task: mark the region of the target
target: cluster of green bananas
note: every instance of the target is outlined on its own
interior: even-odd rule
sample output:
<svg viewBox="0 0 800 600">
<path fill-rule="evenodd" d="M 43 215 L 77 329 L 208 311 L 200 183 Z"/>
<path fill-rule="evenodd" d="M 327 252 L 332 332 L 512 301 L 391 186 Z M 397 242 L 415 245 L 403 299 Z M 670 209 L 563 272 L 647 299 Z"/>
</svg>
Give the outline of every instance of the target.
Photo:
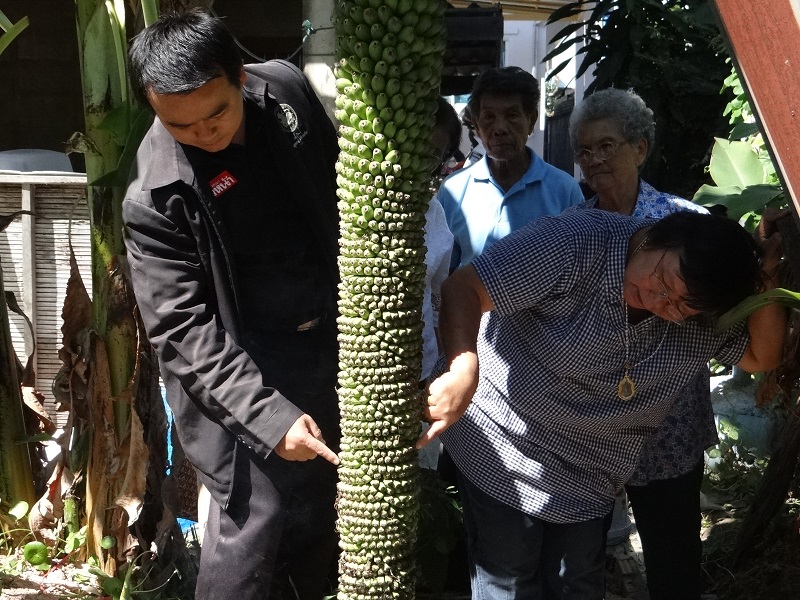
<svg viewBox="0 0 800 600">
<path fill-rule="evenodd" d="M 339 316 L 339 386 L 342 432 L 337 507 L 341 549 L 338 600 L 410 599 L 414 597 L 414 548 L 419 510 L 417 457 L 414 445 L 420 429 L 421 310 L 425 275 L 424 229 L 432 160 L 431 137 L 445 46 L 444 0 L 337 0 L 335 7 L 335 26 L 337 35 L 336 76 L 340 155 L 336 166 L 341 227 Z"/>
</svg>

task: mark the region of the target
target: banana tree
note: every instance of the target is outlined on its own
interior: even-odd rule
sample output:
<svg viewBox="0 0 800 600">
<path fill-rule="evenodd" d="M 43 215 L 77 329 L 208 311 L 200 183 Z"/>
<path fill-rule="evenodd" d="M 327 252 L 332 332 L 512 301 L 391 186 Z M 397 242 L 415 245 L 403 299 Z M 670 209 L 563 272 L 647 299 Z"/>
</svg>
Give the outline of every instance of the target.
<svg viewBox="0 0 800 600">
<path fill-rule="evenodd" d="M 12 344 L 1 267 L 0 269 L 0 504 L 4 505 L 4 510 L 0 510 L 0 514 L 5 513 L 10 507 L 19 502 L 32 504 L 34 499 L 33 476 L 30 456 L 27 444 L 21 443 L 26 436 L 24 423 L 22 394 L 20 386 L 18 365 Z"/>
<path fill-rule="evenodd" d="M 71 150 L 84 153 L 86 160 L 92 260 L 92 297 L 89 311 L 70 311 L 76 306 L 87 306 L 88 299 L 81 298 L 81 285 L 76 284 L 69 291 L 65 305 L 65 318 L 65 346 L 66 368 L 61 371 L 68 378 L 80 377 L 86 382 L 85 398 L 71 397 L 75 445 L 87 447 L 85 464 L 78 462 L 70 466 L 85 484 L 85 513 L 88 553 L 97 557 L 106 573 L 114 574 L 133 542 L 127 530 L 138 518 L 143 505 L 148 458 L 141 422 L 135 409 L 140 387 L 137 367 L 141 362 L 134 298 L 125 273 L 121 206 L 127 172 L 137 145 L 149 123 L 149 113 L 136 107 L 130 96 L 125 64 L 127 47 L 126 8 L 123 0 L 76 0 L 76 18 L 85 115 L 85 131 L 70 138 Z M 142 0 L 142 6 L 146 19 L 152 20 L 157 13 L 155 2 Z M 82 322 L 75 314 L 89 315 L 88 322 Z M 110 537 L 114 539 L 113 551 L 108 550 Z"/>
<path fill-rule="evenodd" d="M 445 1 L 439 0 L 339 0 L 335 4 L 337 112 L 341 152 L 336 166 L 341 227 L 339 323 L 340 361 L 340 398 L 342 435 L 337 506 L 341 549 L 338 599 L 413 599 L 415 592 L 414 551 L 419 511 L 419 476 L 414 445 L 420 430 L 421 312 L 425 270 L 424 229 L 432 155 L 430 142 L 442 69 Z"/>
</svg>

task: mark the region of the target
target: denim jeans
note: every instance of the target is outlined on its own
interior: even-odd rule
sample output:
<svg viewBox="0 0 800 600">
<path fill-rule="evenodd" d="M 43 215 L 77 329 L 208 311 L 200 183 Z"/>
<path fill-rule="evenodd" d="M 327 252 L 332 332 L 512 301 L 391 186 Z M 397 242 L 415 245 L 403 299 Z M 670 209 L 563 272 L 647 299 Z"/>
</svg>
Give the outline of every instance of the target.
<svg viewBox="0 0 800 600">
<path fill-rule="evenodd" d="M 563 524 L 551 523 L 526 514 L 491 497 L 460 475 L 459 480 L 469 547 L 472 591 L 473 600 L 602 600 L 604 595 L 603 517 L 582 522 Z"/>
</svg>

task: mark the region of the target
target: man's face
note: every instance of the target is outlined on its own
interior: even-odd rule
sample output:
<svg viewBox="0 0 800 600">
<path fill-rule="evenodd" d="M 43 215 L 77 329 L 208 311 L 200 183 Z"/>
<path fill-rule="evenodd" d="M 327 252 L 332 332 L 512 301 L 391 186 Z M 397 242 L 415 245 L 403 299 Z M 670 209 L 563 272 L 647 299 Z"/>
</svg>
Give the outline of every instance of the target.
<svg viewBox="0 0 800 600">
<path fill-rule="evenodd" d="M 150 91 L 148 95 L 149 102 L 160 120 L 172 136 L 180 143 L 190 145 L 209 152 L 217 152 L 224 149 L 232 142 L 243 143 L 244 123 L 243 117 L 244 105 L 240 87 L 231 84 L 227 78 L 222 75 L 207 82 L 199 88 L 188 93 L 158 94 Z M 242 69 L 240 81 L 243 86 L 245 79 L 245 74 Z"/>
<path fill-rule="evenodd" d="M 524 155 L 526 142 L 533 130 L 537 113 L 529 114 L 524 110 L 520 94 L 503 95 L 495 94 L 486 94 L 480 98 L 479 112 L 474 122 L 476 130 L 490 158 L 494 160 L 512 160 Z"/>
</svg>

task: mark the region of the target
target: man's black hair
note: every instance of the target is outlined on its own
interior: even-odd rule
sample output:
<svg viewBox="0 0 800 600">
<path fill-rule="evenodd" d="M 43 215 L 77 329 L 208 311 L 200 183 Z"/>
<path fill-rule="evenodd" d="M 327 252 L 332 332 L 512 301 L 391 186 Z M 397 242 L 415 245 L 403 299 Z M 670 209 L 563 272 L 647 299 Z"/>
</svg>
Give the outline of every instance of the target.
<svg viewBox="0 0 800 600">
<path fill-rule="evenodd" d="M 233 36 L 221 19 L 201 9 L 195 9 L 185 12 L 164 15 L 134 38 L 129 49 L 129 74 L 134 92 L 139 100 L 146 102 L 149 91 L 161 94 L 186 93 L 196 90 L 212 79 L 223 76 L 233 85 L 239 88 L 242 59 Z"/>
<path fill-rule="evenodd" d="M 655 223 L 649 233 L 646 248 L 676 249 L 680 257 L 680 274 L 686 285 L 688 293 L 684 300 L 689 307 L 712 316 L 721 315 L 747 297 L 758 292 L 762 279 L 760 264 L 761 251 L 751 234 L 734 221 L 725 217 L 684 211 L 669 215 Z"/>
<path fill-rule="evenodd" d="M 492 68 L 480 74 L 474 83 L 468 104 L 470 118 L 475 119 L 479 113 L 481 98 L 487 94 L 497 94 L 501 95 L 518 94 L 521 98 L 522 106 L 527 115 L 538 114 L 540 95 L 539 82 L 533 75 L 521 68 L 513 66 L 498 68 Z"/>
</svg>

